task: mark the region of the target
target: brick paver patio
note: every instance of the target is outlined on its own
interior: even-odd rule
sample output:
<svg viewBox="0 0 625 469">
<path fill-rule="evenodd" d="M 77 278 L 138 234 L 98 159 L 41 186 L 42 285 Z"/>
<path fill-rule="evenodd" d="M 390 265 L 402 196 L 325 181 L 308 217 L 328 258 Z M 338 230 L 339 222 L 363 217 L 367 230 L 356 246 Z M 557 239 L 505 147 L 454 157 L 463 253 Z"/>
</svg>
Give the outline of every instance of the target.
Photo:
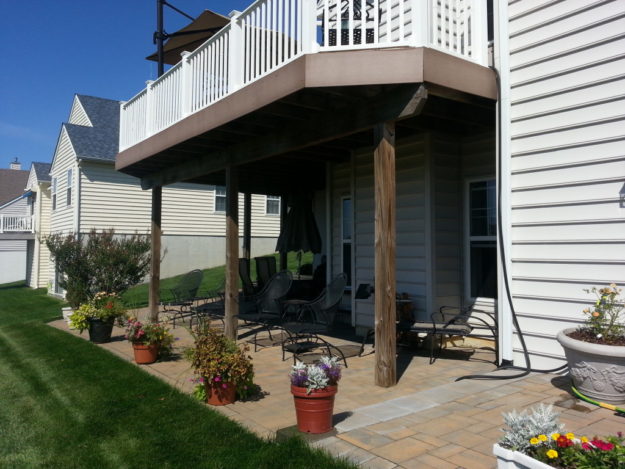
<svg viewBox="0 0 625 469">
<path fill-rule="evenodd" d="M 348 359 L 348 368 L 344 369 L 335 405 L 335 434 L 310 441 L 312 445 L 323 448 L 335 456 L 347 458 L 367 468 L 462 468 L 475 469 L 496 467 L 491 447 L 501 437 L 502 413 L 514 409 L 520 410 L 540 402 L 554 404 L 568 430 L 579 434 L 598 435 L 625 431 L 625 417 L 573 398 L 569 391 L 568 377 L 551 374 L 535 374 L 510 380 L 454 380 L 463 375 L 488 373 L 494 370 L 492 351 L 465 347 L 453 348 L 431 365 L 425 352 L 411 349 L 401 350 L 398 356 L 399 382 L 393 388 L 380 388 L 373 385 L 374 356 L 369 346 L 365 351 L 365 356 Z M 267 347 L 252 353 L 257 383 L 262 388 L 262 396 L 257 399 L 214 409 L 243 425 L 262 437 L 273 438 L 279 430 L 295 425 L 295 415 L 287 376 L 292 360 L 282 361 L 281 347 Z M 148 372 L 187 392 L 191 392 L 193 372 L 188 362 L 180 358 L 141 367 Z M 123 329 L 114 328 L 114 340 L 102 347 L 129 361 L 133 361 L 132 347 L 123 338 Z M 193 343 L 189 333 L 183 326 L 172 330 L 177 338 L 176 352 Z M 53 322 L 53 326 L 77 335 L 61 320 Z"/>
</svg>

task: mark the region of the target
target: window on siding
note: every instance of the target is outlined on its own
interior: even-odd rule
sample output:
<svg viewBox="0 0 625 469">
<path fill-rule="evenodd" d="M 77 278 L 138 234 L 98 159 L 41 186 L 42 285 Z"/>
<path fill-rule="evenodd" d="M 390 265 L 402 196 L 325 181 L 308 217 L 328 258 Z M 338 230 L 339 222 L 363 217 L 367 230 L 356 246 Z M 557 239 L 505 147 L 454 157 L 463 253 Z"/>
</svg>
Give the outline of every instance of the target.
<svg viewBox="0 0 625 469">
<path fill-rule="evenodd" d="M 52 206 L 52 210 L 56 210 L 57 206 L 57 193 L 56 195 L 57 189 L 57 179 L 58 178 L 54 177 L 51 182 L 51 190 Z"/>
<path fill-rule="evenodd" d="M 67 179 L 66 200 L 66 204 L 68 207 L 72 205 L 72 186 L 73 172 L 71 168 L 67 170 Z"/>
<path fill-rule="evenodd" d="M 280 205 L 281 200 L 280 196 L 266 195 L 266 215 L 280 215 Z"/>
<path fill-rule="evenodd" d="M 226 188 L 223 186 L 216 186 L 215 190 L 214 207 L 214 212 L 226 212 Z"/>
<path fill-rule="evenodd" d="M 35 212 L 35 208 L 37 193 L 33 192 L 30 196 L 30 215 L 33 216 L 34 216 Z"/>
<path fill-rule="evenodd" d="M 495 179 L 471 182 L 468 187 L 469 193 L 468 215 L 469 227 L 469 267 L 468 271 L 469 293 L 472 298 L 482 297 L 489 298 L 497 298 L 497 281 L 496 226 L 496 186 Z"/>
<path fill-rule="evenodd" d="M 352 229 L 353 217 L 352 202 L 351 198 L 342 198 L 342 211 L 341 215 L 342 225 L 342 265 L 343 271 L 347 276 L 348 281 L 346 285 L 351 286 L 352 256 Z"/>
</svg>

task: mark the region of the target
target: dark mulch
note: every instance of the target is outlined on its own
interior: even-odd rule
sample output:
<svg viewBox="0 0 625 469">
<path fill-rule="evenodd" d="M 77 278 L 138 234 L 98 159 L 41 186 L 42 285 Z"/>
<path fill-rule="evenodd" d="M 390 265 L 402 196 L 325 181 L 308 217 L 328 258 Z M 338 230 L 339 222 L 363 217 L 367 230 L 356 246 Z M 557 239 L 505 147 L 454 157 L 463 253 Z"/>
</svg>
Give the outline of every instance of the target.
<svg viewBox="0 0 625 469">
<path fill-rule="evenodd" d="M 577 330 L 568 334 L 568 336 L 574 339 L 596 344 L 607 345 L 621 346 L 625 346 L 625 337 L 621 336 L 622 337 L 611 338 L 606 340 L 605 338 L 597 338 L 595 334 L 590 331 L 584 330 Z"/>
</svg>

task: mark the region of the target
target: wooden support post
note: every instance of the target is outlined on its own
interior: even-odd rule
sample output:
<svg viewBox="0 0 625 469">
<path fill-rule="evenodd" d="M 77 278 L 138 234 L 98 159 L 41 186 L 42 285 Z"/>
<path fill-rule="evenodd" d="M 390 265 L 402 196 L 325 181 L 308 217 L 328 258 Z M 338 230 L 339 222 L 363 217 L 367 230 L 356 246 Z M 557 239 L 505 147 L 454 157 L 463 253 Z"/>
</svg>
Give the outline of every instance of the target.
<svg viewBox="0 0 625 469">
<path fill-rule="evenodd" d="M 396 384 L 396 221 L 395 144 L 395 122 L 386 122 L 374 126 L 375 149 L 374 155 L 375 217 L 375 336 L 376 352 L 375 385 L 389 387 Z"/>
<path fill-rule="evenodd" d="M 244 193 L 244 225 L 243 248 L 243 257 L 249 260 L 251 257 L 251 212 L 252 214 L 251 205 L 251 193 Z"/>
<path fill-rule="evenodd" d="M 152 190 L 151 221 L 151 262 L 149 292 L 149 312 L 151 322 L 158 322 L 160 299 L 160 269 L 161 237 L 162 187 L 156 185 Z"/>
<path fill-rule="evenodd" d="M 285 228 L 287 212 L 288 205 L 287 202 L 287 198 L 283 195 L 280 199 L 280 229 L 281 233 L 284 228 Z M 288 259 L 288 252 L 280 252 L 280 271 L 283 271 L 287 269 Z"/>
<path fill-rule="evenodd" d="M 236 167 L 228 166 L 226 170 L 226 237 L 225 298 L 225 336 L 236 341 L 237 335 L 237 330 L 239 309 L 238 296 L 238 273 L 239 251 L 238 203 L 238 184 L 237 171 Z"/>
</svg>

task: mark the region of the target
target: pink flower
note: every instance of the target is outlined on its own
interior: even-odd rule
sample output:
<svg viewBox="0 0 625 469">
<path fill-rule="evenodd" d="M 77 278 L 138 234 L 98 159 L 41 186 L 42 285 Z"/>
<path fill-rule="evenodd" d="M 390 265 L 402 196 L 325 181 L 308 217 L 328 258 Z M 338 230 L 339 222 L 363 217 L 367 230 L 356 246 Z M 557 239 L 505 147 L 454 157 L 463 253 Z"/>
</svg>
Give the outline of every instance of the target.
<svg viewBox="0 0 625 469">
<path fill-rule="evenodd" d="M 222 386 L 223 389 L 227 389 L 227 387 L 228 387 L 226 383 L 223 383 Z"/>
<path fill-rule="evenodd" d="M 215 382 L 219 382 L 221 381 L 221 377 L 219 376 L 215 377 L 214 380 Z"/>
</svg>

